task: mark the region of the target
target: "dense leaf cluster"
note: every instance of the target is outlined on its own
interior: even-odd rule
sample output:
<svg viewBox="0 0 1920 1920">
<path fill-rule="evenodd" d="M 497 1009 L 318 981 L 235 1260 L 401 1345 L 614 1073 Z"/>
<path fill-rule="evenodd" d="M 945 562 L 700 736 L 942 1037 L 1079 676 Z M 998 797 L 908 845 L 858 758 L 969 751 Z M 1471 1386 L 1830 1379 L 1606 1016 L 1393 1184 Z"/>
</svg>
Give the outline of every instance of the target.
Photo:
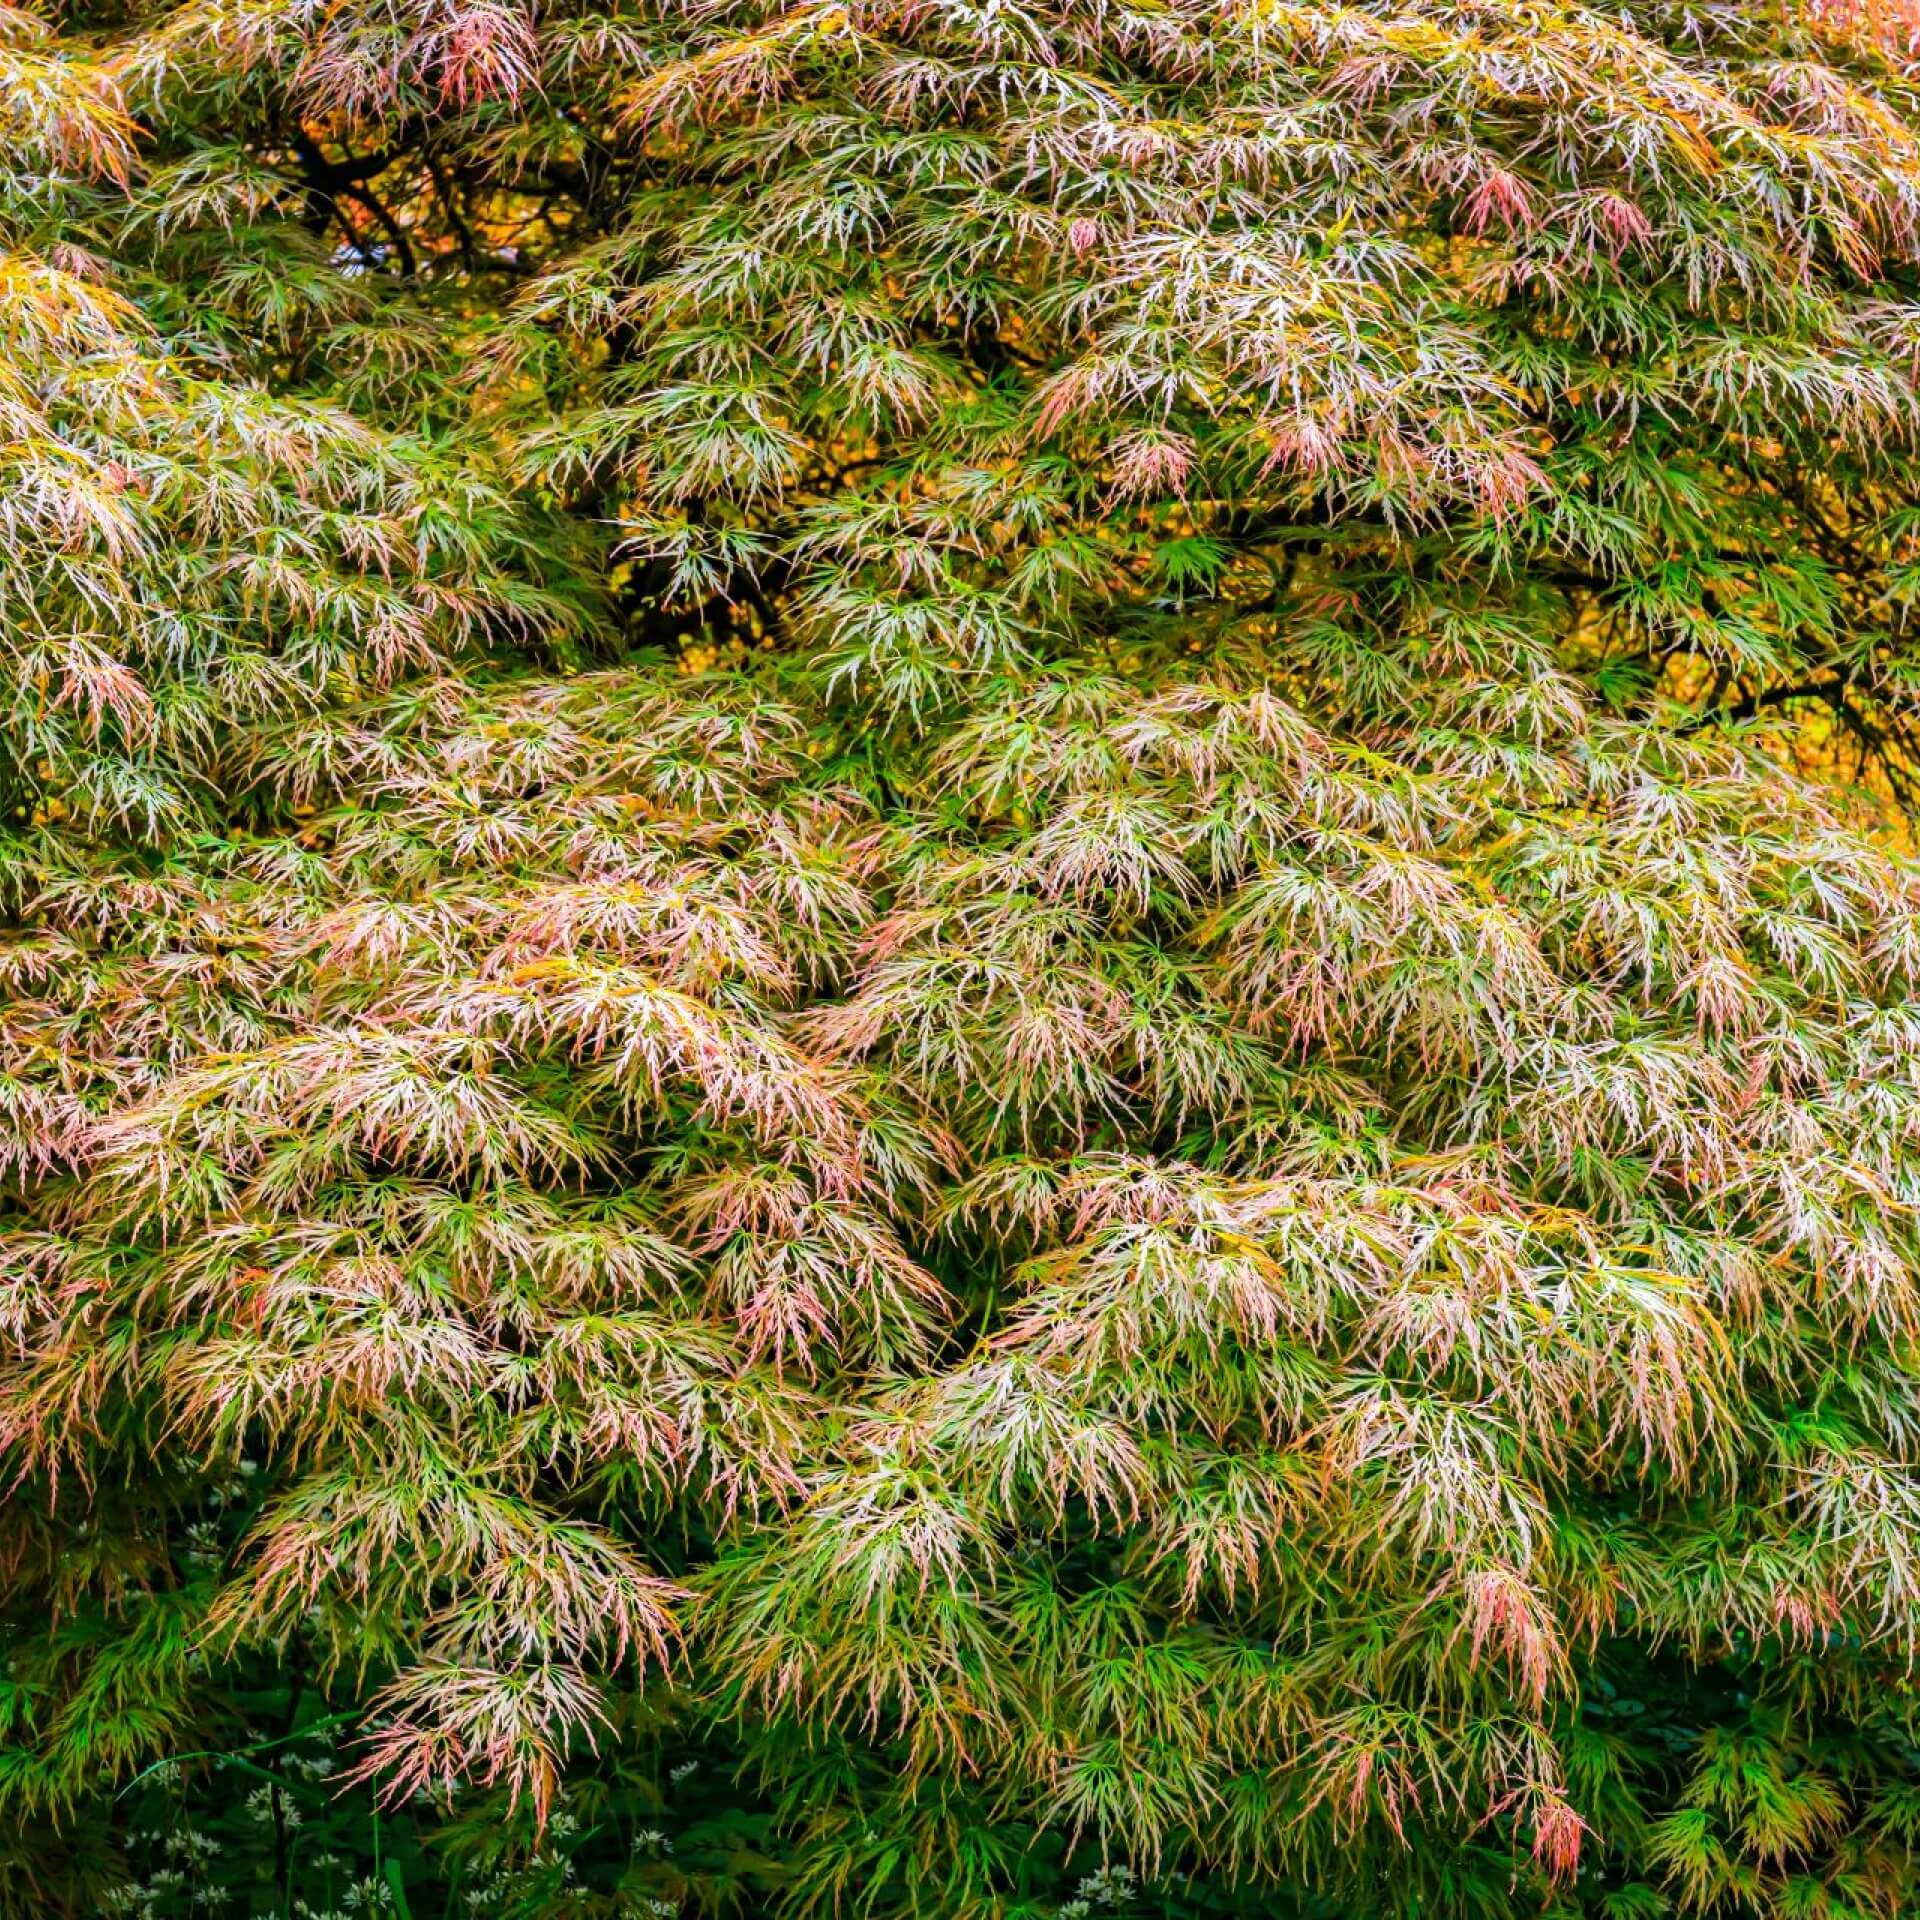
<svg viewBox="0 0 1920 1920">
<path fill-rule="evenodd" d="M 1886 1917 L 1920 1906 L 1920 877 L 1896 821 L 1916 791 L 1910 602 L 1920 590 L 1920 79 L 1888 8 L 1704 0 L 1597 9 L 1528 0 L 193 0 L 0 15 L 0 1459 L 0 1911 L 25 1915 L 1318 1915 Z"/>
</svg>

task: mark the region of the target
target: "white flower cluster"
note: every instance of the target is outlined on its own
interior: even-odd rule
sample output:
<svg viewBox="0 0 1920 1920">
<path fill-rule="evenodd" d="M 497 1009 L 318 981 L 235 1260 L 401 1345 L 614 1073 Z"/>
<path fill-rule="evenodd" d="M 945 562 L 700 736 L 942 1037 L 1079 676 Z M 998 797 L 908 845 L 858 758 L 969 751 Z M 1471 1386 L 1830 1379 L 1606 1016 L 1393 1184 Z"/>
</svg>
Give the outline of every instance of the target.
<svg viewBox="0 0 1920 1920">
<path fill-rule="evenodd" d="M 1132 1869 L 1124 1865 L 1104 1866 L 1082 1879 L 1076 1888 L 1074 1898 L 1058 1909 L 1058 1920 L 1085 1920 L 1098 1909 L 1118 1909 L 1131 1903 L 1139 1894 L 1140 1884 Z"/>
</svg>

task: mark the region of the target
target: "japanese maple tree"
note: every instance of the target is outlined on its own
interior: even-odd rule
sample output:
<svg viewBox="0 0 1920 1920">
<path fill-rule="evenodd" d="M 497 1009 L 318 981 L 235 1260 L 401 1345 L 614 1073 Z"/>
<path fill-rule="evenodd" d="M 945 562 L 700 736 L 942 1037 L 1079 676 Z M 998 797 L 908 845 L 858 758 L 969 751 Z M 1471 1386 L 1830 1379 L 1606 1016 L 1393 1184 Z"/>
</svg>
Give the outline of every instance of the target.
<svg viewBox="0 0 1920 1920">
<path fill-rule="evenodd" d="M 45 15 L 0 9 L 0 709 L 0 1910 L 12 1914 L 1086 1916 L 1898 1916 L 1920 1907 L 1920 869 L 1905 851 L 1920 784 L 1910 603 L 1920 591 L 1920 71 L 1900 8 L 1774 0 L 607 0 L 80 0 Z"/>
</svg>

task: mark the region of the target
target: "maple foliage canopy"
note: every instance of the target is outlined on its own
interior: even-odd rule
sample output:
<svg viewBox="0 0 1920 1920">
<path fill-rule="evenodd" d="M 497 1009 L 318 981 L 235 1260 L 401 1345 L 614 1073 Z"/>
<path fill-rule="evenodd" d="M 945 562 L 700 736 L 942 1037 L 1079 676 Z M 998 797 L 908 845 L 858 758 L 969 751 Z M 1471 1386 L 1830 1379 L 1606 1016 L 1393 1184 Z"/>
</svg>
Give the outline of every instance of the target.
<svg viewBox="0 0 1920 1920">
<path fill-rule="evenodd" d="M 1910 603 L 1920 588 L 1920 83 L 1896 9 L 1673 0 L 1594 9 L 1529 0 L 79 0 L 0 18 L 0 1901 L 6 1914 L 1041 1916 L 1736 1916 L 1891 1920 L 1920 1906 L 1920 896 Z"/>
</svg>

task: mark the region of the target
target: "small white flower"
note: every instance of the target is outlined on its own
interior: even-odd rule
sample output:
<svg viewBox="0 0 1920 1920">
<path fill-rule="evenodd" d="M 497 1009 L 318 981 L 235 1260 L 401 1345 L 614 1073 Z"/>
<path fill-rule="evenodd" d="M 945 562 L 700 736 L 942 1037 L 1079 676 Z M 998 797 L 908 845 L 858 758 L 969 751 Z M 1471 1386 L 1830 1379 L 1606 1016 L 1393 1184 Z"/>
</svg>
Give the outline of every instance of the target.
<svg viewBox="0 0 1920 1920">
<path fill-rule="evenodd" d="M 1104 1866 L 1082 1880 L 1076 1890 L 1076 1900 L 1089 1906 L 1118 1907 L 1129 1903 L 1138 1894 L 1139 1882 L 1132 1869 L 1124 1865 Z"/>
<path fill-rule="evenodd" d="M 274 1823 L 276 1798 L 281 1822 L 288 1829 L 300 1826 L 302 1817 L 298 1810 L 278 1788 L 264 1784 L 251 1791 L 244 1804 L 248 1815 L 257 1825 L 269 1826 Z"/>
</svg>

